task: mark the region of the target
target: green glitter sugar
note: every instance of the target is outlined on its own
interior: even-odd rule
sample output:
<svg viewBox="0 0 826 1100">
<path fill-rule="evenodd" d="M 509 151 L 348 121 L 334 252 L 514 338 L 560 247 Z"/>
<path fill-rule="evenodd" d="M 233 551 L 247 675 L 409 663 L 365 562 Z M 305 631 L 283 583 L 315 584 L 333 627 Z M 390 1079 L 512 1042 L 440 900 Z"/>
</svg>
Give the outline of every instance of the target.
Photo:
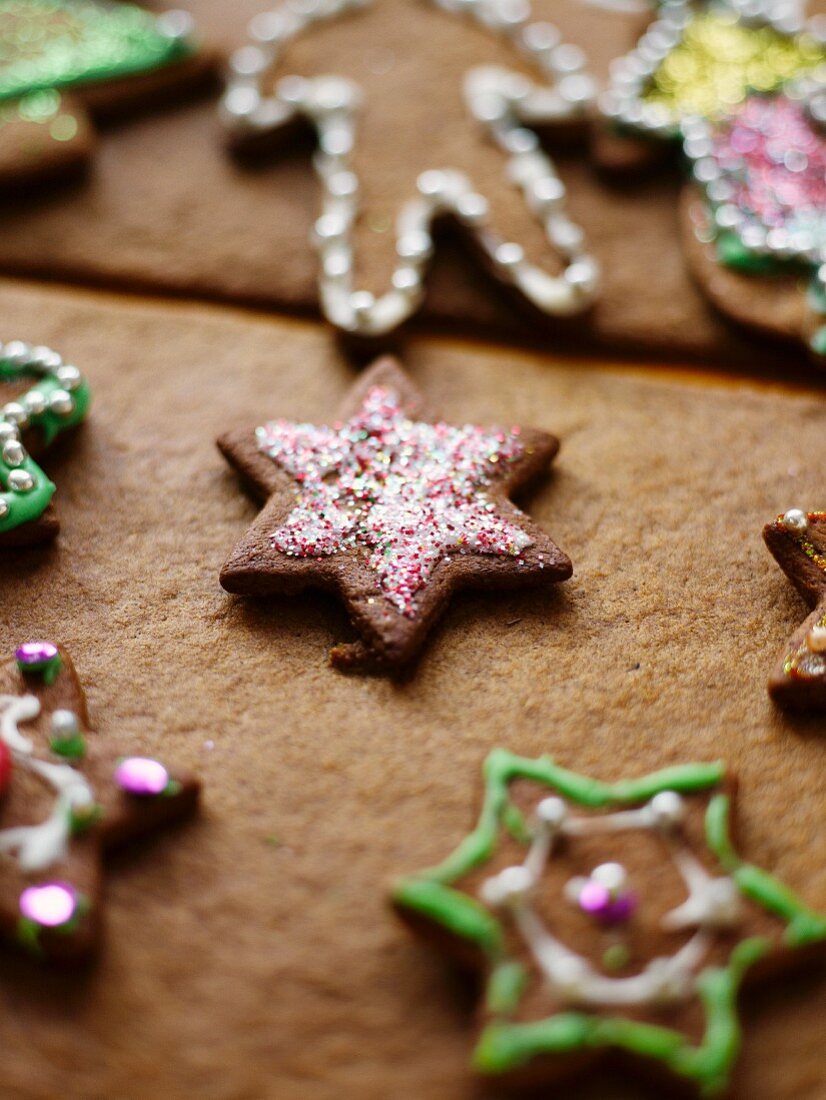
<svg viewBox="0 0 826 1100">
<path fill-rule="evenodd" d="M 34 92 L 118 79 L 152 70 L 179 60 L 192 52 L 192 42 L 173 32 L 166 32 L 161 18 L 130 3 L 111 3 L 106 0 L 0 0 L 0 101 L 14 99 Z"/>
</svg>

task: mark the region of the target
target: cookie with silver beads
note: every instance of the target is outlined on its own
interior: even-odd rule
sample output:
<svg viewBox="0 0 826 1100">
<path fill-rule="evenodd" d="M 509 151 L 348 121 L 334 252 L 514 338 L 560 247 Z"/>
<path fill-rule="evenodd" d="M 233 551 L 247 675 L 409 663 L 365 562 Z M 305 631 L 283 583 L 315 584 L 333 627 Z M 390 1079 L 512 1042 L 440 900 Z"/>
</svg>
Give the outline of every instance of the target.
<svg viewBox="0 0 826 1100">
<path fill-rule="evenodd" d="M 795 82 L 772 95 L 750 95 L 725 117 L 714 122 L 700 117 L 683 122 L 684 146 L 694 179 L 682 202 L 683 237 L 691 270 L 715 305 L 740 323 L 766 330 L 774 335 L 803 343 L 821 366 L 826 363 L 826 63 L 818 73 Z"/>
<path fill-rule="evenodd" d="M 726 116 L 751 94 L 770 95 L 792 81 L 814 72 L 826 57 L 822 28 L 816 20 L 804 20 L 798 0 L 708 0 L 704 4 L 685 0 L 663 0 L 632 50 L 613 63 L 609 85 L 598 99 L 606 130 L 618 141 L 629 140 L 629 153 L 622 166 L 646 168 L 658 151 L 678 151 L 686 121 L 701 119 L 713 122 Z"/>
<path fill-rule="evenodd" d="M 169 769 L 162 761 L 139 755 L 124 755 L 123 747 L 92 731 L 83 690 L 69 655 L 62 647 L 44 639 L 23 642 L 0 667 L 0 935 L 43 959 L 70 962 L 85 958 L 97 945 L 102 925 L 102 870 L 104 857 L 112 849 L 191 814 L 197 806 L 199 783 L 187 774 Z"/>
<path fill-rule="evenodd" d="M 742 1046 L 741 993 L 757 982 L 826 955 L 826 919 L 776 878 L 745 858 L 736 845 L 736 784 L 721 762 L 678 765 L 644 776 L 605 783 L 564 768 L 549 757 L 527 758 L 496 748 L 484 762 L 482 806 L 475 826 L 439 864 L 399 880 L 392 886 L 391 903 L 403 920 L 446 954 L 481 977 L 481 1004 L 470 1070 L 492 1087 L 550 1087 L 570 1074 L 584 1074 L 604 1062 L 658 1084 L 658 1095 L 727 1096 L 735 1080 Z"/>
<path fill-rule="evenodd" d="M 784 647 L 769 681 L 768 689 L 773 701 L 786 708 L 826 712 L 826 512 L 808 512 L 795 508 L 789 510 L 763 529 L 764 539 L 770 551 L 809 608 L 814 609 Z"/>
<path fill-rule="evenodd" d="M 32 545 L 53 539 L 59 531 L 59 523 L 52 502 L 56 487 L 36 460 L 60 437 L 78 427 L 87 416 L 91 399 L 89 384 L 76 366 L 64 362 L 59 353 L 45 346 L 33 346 L 23 341 L 11 341 L 0 345 L 0 511 L 0 548 Z"/>
<path fill-rule="evenodd" d="M 51 178 L 65 179 L 78 172 L 89 158 L 95 147 L 95 121 L 161 102 L 204 81 L 215 64 L 212 54 L 198 40 L 191 15 L 182 11 L 153 12 L 131 2 L 108 3 L 103 0 L 6 0 L 0 7 L 0 188 L 7 189 Z"/>
<path fill-rule="evenodd" d="M 517 427 L 454 426 L 426 413 L 422 396 L 396 360 L 385 358 L 374 363 L 354 385 L 335 419 L 321 425 L 274 419 L 227 433 L 218 440 L 219 449 L 265 507 L 224 564 L 219 581 L 227 591 L 247 596 L 290 595 L 311 587 L 335 592 L 342 598 L 360 641 L 333 648 L 332 663 L 344 670 L 399 673 L 418 653 L 453 592 L 461 588 L 512 589 L 551 585 L 571 576 L 571 561 L 538 526 L 508 498 L 547 469 L 558 448 L 557 439 L 542 431 Z"/>
<path fill-rule="evenodd" d="M 379 293 L 358 287 L 353 232 L 358 220 L 361 184 L 355 169 L 354 149 L 359 140 L 358 116 L 371 109 L 358 84 L 339 76 L 304 77 L 274 74 L 285 47 L 319 23 L 343 16 L 361 19 L 366 0 L 323 0 L 309 8 L 287 1 L 251 21 L 249 43 L 232 55 L 220 113 L 233 149 L 260 147 L 278 137 L 289 143 L 298 130 L 310 128 L 318 144 L 313 163 L 322 191 L 322 209 L 315 224 L 314 241 L 319 257 L 319 298 L 323 313 L 336 329 L 352 338 L 369 341 L 393 332 L 413 315 L 424 300 L 426 278 L 436 245 L 434 235 L 437 225 L 448 222 L 458 229 L 486 270 L 536 317 L 568 318 L 584 312 L 598 299 L 600 280 L 598 264 L 588 249 L 584 232 L 566 214 L 564 186 L 535 131 L 586 125 L 596 90 L 580 48 L 561 41 L 555 26 L 535 19 L 529 3 L 516 5 L 504 0 L 428 0 L 435 9 L 475 23 L 513 45 L 514 55 L 534 69 L 534 77 L 500 66 L 478 66 L 467 71 L 463 88 L 469 130 L 502 150 L 504 171 L 544 230 L 548 242 L 561 261 L 559 273 L 533 263 L 520 243 L 500 236 L 490 216 L 489 203 L 467 175 L 450 164 L 428 164 L 426 153 L 412 194 L 393 215 L 395 222 L 395 266 L 386 289 Z"/>
</svg>

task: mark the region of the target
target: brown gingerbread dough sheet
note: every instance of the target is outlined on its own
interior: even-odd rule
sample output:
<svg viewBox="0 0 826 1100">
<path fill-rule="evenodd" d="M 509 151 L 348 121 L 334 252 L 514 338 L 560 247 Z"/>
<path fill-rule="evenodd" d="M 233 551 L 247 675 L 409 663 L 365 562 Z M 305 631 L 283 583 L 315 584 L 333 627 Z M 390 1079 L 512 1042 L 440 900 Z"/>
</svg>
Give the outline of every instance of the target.
<svg viewBox="0 0 826 1100">
<path fill-rule="evenodd" d="M 45 463 L 58 485 L 63 532 L 53 546 L 4 554 L 2 633 L 5 647 L 34 636 L 59 637 L 74 655 L 98 737 L 174 761 L 204 780 L 204 813 L 177 834 L 163 836 L 108 869 L 106 930 L 99 965 L 83 976 L 52 973 L 20 957 L 3 958 L 3 1089 L 21 1100 L 104 1097 L 314 1100 L 479 1100 L 466 1067 L 473 1039 L 471 992 L 389 912 L 385 890 L 391 878 L 434 863 L 466 833 L 476 815 L 480 762 L 497 743 L 528 756 L 551 752 L 561 764 L 610 781 L 675 763 L 726 757 L 739 777 L 742 848 L 821 909 L 825 908 L 823 724 L 781 715 L 767 698 L 766 682 L 777 652 L 803 614 L 801 602 L 762 544 L 761 525 L 789 506 L 818 506 L 826 412 L 819 394 L 686 376 L 583 368 L 571 361 L 420 339 L 405 357 L 412 378 L 450 420 L 530 422 L 562 439 L 553 474 L 529 499 L 530 514 L 571 552 L 575 577 L 548 593 L 456 597 L 409 684 L 342 676 L 326 666 L 325 652 L 347 631 L 344 614 L 329 596 L 244 603 L 220 590 L 219 566 L 257 511 L 213 446 L 225 424 L 269 415 L 321 419 L 343 397 L 354 377 L 322 327 L 194 306 L 141 303 L 94 294 L 0 284 L 0 314 L 12 335 L 56 346 L 88 374 L 96 403 L 70 448 Z M 826 986 L 805 975 L 750 1000 L 735 1100 L 820 1100 Z M 571 1100 L 644 1100 L 639 1087 L 604 1076 L 565 1089 Z"/>
<path fill-rule="evenodd" d="M 0 217 L 0 268 L 6 272 L 247 303 L 305 313 L 317 313 L 317 256 L 307 241 L 320 206 L 308 147 L 285 147 L 258 166 L 242 165 L 227 154 L 214 102 L 206 101 L 120 124 L 106 132 L 91 178 L 71 188 L 6 203 Z M 394 245 L 392 225 L 400 203 L 410 197 L 418 173 L 431 166 L 464 169 L 491 201 L 495 220 L 504 235 L 525 245 L 529 256 L 554 266 L 554 257 L 504 172 L 504 158 L 468 118 L 461 91 L 463 74 L 476 64 L 520 65 L 511 50 L 478 27 L 416 0 L 382 0 L 370 8 L 316 28 L 289 48 L 278 73 L 340 73 L 362 84 L 367 98 L 361 119 L 356 164 L 363 182 L 364 215 L 357 235 L 361 287 L 385 287 Z M 623 185 L 600 179 L 581 147 L 562 153 L 558 166 L 569 190 L 568 208 L 604 269 L 604 292 L 591 316 L 546 327 L 529 322 L 461 250 L 448 248 L 437 258 L 418 325 L 451 329 L 469 335 L 497 335 L 554 348 L 563 345 L 617 355 L 642 353 L 677 360 L 692 357 L 754 368 L 768 361 L 783 368 L 806 363 L 804 351 L 747 335 L 716 313 L 693 283 L 680 241 L 678 171 L 663 170 Z M 556 21 L 566 39 L 586 47 L 594 74 L 604 78 L 610 61 L 633 45 L 641 17 L 606 12 L 578 0 L 535 0 L 535 15 Z M 228 51 L 246 41 L 246 23 L 267 5 L 260 0 L 185 0 L 204 35 Z"/>
</svg>

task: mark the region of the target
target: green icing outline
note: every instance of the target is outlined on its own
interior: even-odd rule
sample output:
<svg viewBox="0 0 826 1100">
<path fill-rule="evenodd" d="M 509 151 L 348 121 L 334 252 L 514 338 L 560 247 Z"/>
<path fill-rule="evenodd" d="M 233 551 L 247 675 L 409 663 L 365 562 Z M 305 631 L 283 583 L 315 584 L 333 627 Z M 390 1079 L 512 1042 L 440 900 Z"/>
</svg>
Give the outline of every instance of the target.
<svg viewBox="0 0 826 1100">
<path fill-rule="evenodd" d="M 106 45 L 112 50 L 121 50 L 121 57 L 116 61 L 93 60 L 75 64 L 71 72 L 44 74 L 33 79 L 6 77 L 6 82 L 0 81 L 0 103 L 16 100 L 30 93 L 54 89 L 65 89 L 129 77 L 158 69 L 181 60 L 195 53 L 195 43 L 190 39 L 164 35 L 157 28 L 158 16 L 134 4 L 118 2 L 116 6 L 100 4 L 93 0 L 84 0 L 80 7 L 58 0 L 57 7 L 72 11 L 75 18 L 86 28 L 97 17 L 107 22 L 108 38 Z M 45 5 L 37 0 L 28 0 L 31 9 L 44 9 L 53 5 Z M 49 58 L 47 53 L 44 66 L 48 69 Z"/>
<path fill-rule="evenodd" d="M 8 478 L 13 468 L 3 462 L 0 450 L 0 483 L 4 490 L 0 496 L 8 506 L 8 511 L 0 520 L 0 535 L 40 518 L 48 506 L 56 490 L 55 486 L 29 454 L 17 469 L 23 469 L 30 473 L 35 482 L 34 488 L 28 492 L 22 493 L 8 489 Z M 48 407 L 43 413 L 30 415 L 29 420 L 31 426 L 42 433 L 45 448 L 50 446 L 59 435 L 81 423 L 87 416 L 91 401 L 91 392 L 88 382 L 83 378 L 78 387 L 71 392 L 74 405 L 69 415 L 59 416 Z M 54 376 L 40 377 L 21 399 L 38 391 L 48 401 L 50 393 L 64 388 Z M 35 373 L 30 368 L 22 368 L 0 358 L 0 381 L 12 381 Z"/>
<path fill-rule="evenodd" d="M 697 993 L 706 1017 L 705 1033 L 698 1046 L 678 1030 L 619 1017 L 566 1011 L 536 1022 L 514 1023 L 507 1019 L 517 1010 L 528 977 L 524 967 L 504 954 L 505 933 L 499 921 L 477 900 L 453 888 L 452 884 L 492 857 L 501 827 L 519 840 L 527 825 L 508 797 L 508 785 L 516 779 L 534 780 L 586 809 L 617 808 L 646 801 L 666 789 L 689 795 L 717 788 L 726 775 L 723 763 L 691 764 L 663 769 L 635 780 L 607 784 L 561 768 L 550 757 L 526 758 L 495 748 L 483 763 L 485 794 L 476 827 L 442 863 L 399 881 L 391 892 L 394 904 L 476 945 L 491 965 L 485 996 L 486 1010 L 496 1018 L 483 1029 L 471 1060 L 476 1071 L 490 1077 L 522 1066 L 539 1055 L 562 1055 L 612 1047 L 657 1060 L 676 1075 L 694 1082 L 703 1097 L 718 1096 L 726 1087 L 741 1046 L 741 1031 L 737 1008 L 739 989 L 748 970 L 771 949 L 768 939 L 753 936 L 735 945 L 725 967 L 708 967 L 698 975 Z M 705 837 L 709 848 L 744 895 L 786 923 L 783 940 L 792 949 L 826 939 L 826 919 L 807 907 L 794 893 L 768 873 L 740 859 L 729 835 L 730 797 L 719 792 L 711 797 L 705 815 Z"/>
</svg>

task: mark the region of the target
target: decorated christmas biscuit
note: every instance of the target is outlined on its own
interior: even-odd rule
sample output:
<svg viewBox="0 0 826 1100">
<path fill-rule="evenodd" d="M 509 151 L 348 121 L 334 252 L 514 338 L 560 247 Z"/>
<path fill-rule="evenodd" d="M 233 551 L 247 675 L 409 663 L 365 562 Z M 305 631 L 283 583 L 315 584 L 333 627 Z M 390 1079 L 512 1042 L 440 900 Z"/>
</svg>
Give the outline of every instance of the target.
<svg viewBox="0 0 826 1100">
<path fill-rule="evenodd" d="M 80 424 L 88 411 L 90 400 L 89 385 L 75 366 L 64 364 L 60 355 L 47 347 L 34 347 L 21 341 L 13 341 L 0 346 L 0 394 L 4 403 L 0 411 L 0 547 L 28 545 L 53 539 L 60 528 L 51 501 L 56 488 L 33 458 L 48 448 L 59 436 Z"/>
<path fill-rule="evenodd" d="M 743 985 L 826 950 L 826 922 L 777 880 L 740 856 L 733 842 L 733 784 L 720 764 L 678 766 L 638 779 L 606 784 L 560 768 L 550 758 L 526 759 L 498 749 L 484 763 L 484 801 L 476 827 L 442 863 L 396 884 L 392 901 L 400 914 L 453 956 L 481 970 L 486 984 L 473 1066 L 480 1075 L 501 1084 L 549 1084 L 567 1072 L 584 1070 L 605 1055 L 658 1081 L 663 1089 L 677 1085 L 702 1097 L 725 1094 L 741 1047 L 738 996 Z"/>
<path fill-rule="evenodd" d="M 782 339 L 801 340 L 818 356 L 826 354 L 826 259 L 823 120 L 826 116 L 823 75 L 826 58 L 826 36 L 821 22 L 802 20 L 799 4 L 775 0 L 718 0 L 703 4 L 674 0 L 664 3 L 633 52 L 615 64 L 612 84 L 600 102 L 610 123 L 595 148 L 604 165 L 640 168 L 682 143 L 694 179 L 681 200 L 682 234 L 690 270 L 714 305 L 734 320 Z"/>
<path fill-rule="evenodd" d="M 798 509 L 792 509 L 764 528 L 764 538 L 769 549 L 798 592 L 813 611 L 786 646 L 769 682 L 769 691 L 773 699 L 781 705 L 794 708 L 826 710 L 826 512 L 806 513 Z"/>
<path fill-rule="evenodd" d="M 322 189 L 322 210 L 315 227 L 315 242 L 320 256 L 319 293 L 324 314 L 339 330 L 362 337 L 378 337 L 400 326 L 422 303 L 427 269 L 434 250 L 434 223 L 450 220 L 460 228 L 487 269 L 539 315 L 566 316 L 579 313 L 591 306 L 598 292 L 598 268 L 586 248 L 582 231 L 565 215 L 565 189 L 534 131 L 584 122 L 595 88 L 584 70 L 584 58 L 579 48 L 560 42 L 556 28 L 533 19 L 529 3 L 494 0 L 431 0 L 436 9 L 465 17 L 504 37 L 535 70 L 537 80 L 499 66 L 474 67 L 466 74 L 464 92 L 470 130 L 479 129 L 504 152 L 508 176 L 545 229 L 548 241 L 562 260 L 560 273 L 551 273 L 530 260 L 519 243 L 502 238 L 491 223 L 487 199 L 475 189 L 473 181 L 449 163 L 434 163 L 431 144 L 421 149 L 421 166 L 414 192 L 394 215 L 396 222 L 396 263 L 389 286 L 379 295 L 356 287 L 353 235 L 359 215 L 360 180 L 355 172 L 358 112 L 378 109 L 376 103 L 363 103 L 359 85 L 338 75 L 307 79 L 286 75 L 274 84 L 272 72 L 285 46 L 320 21 L 357 12 L 356 18 L 365 19 L 363 0 L 325 0 L 306 9 L 286 3 L 252 21 L 252 42 L 233 56 L 221 114 L 235 144 L 246 147 L 274 134 L 291 134 L 309 123 L 319 143 L 314 163 Z M 388 103 L 397 94 L 388 80 Z M 365 52 L 373 45 L 366 27 Z"/>
<path fill-rule="evenodd" d="M 89 114 L 100 117 L 153 100 L 204 75 L 210 60 L 197 49 L 191 18 L 183 12 L 151 13 L 134 4 L 99 0 L 0 0 L 0 186 L 66 172 L 86 160 L 93 143 Z"/>
<path fill-rule="evenodd" d="M 222 569 L 221 583 L 228 591 L 250 595 L 296 592 L 311 586 L 339 592 L 362 639 L 359 644 L 336 646 L 331 657 L 340 667 L 400 668 L 416 654 L 452 591 L 462 587 L 512 588 L 550 584 L 571 576 L 571 562 L 547 536 L 508 500 L 508 495 L 547 468 L 559 445 L 553 437 L 533 429 L 454 426 L 424 417 L 421 397 L 395 360 L 382 358 L 369 369 L 354 388 L 337 421 L 328 426 L 278 420 L 221 437 L 218 448 L 267 505 Z"/>
<path fill-rule="evenodd" d="M 611 85 L 599 102 L 617 135 L 678 143 L 686 119 L 720 120 L 750 95 L 773 92 L 789 81 L 811 72 L 826 60 L 826 47 L 816 25 L 805 25 L 796 0 L 712 0 L 706 3 L 693 3 L 689 0 L 666 0 L 634 50 L 614 64 Z"/>
<path fill-rule="evenodd" d="M 804 80 L 772 96 L 749 95 L 732 113 L 714 124 L 700 117 L 684 122 L 685 146 L 703 202 L 687 199 L 684 206 L 689 257 L 695 272 L 718 304 L 738 320 L 760 327 L 767 324 L 779 334 L 805 340 L 816 355 L 826 358 L 826 76 Z"/>
<path fill-rule="evenodd" d="M 159 761 L 139 756 L 126 756 L 91 732 L 83 693 L 69 656 L 48 640 L 23 643 L 0 669 L 0 932 L 38 954 L 67 961 L 89 953 L 99 936 L 101 917 L 101 861 L 107 850 L 188 814 L 196 807 L 199 786 L 193 779 L 172 773 Z"/>
</svg>

